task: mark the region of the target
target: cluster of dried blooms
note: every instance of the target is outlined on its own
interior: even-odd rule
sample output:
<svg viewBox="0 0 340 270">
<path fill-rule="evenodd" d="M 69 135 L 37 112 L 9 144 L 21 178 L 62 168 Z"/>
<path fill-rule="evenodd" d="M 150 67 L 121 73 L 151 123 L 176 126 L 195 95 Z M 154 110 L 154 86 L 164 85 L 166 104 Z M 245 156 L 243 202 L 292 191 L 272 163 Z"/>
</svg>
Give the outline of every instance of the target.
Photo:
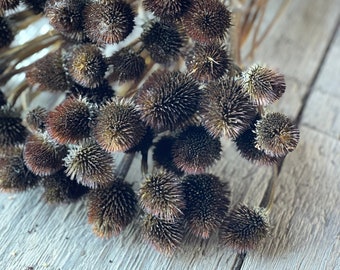
<svg viewBox="0 0 340 270">
<path fill-rule="evenodd" d="M 231 13 L 220 0 L 147 0 L 126 2 L 122 0 L 61 0 L 33 1 L 25 0 L 23 5 L 34 14 L 43 13 L 57 34 L 56 45 L 51 52 L 25 69 L 26 80 L 34 91 L 51 91 L 66 95 L 64 101 L 52 109 L 41 106 L 21 113 L 13 104 L 9 104 L 5 93 L 0 92 L 0 189 L 9 192 L 23 191 L 41 185 L 44 189 L 44 198 L 49 203 L 71 202 L 88 193 L 88 220 L 97 236 L 107 238 L 119 234 L 140 212 L 143 218 L 141 224 L 145 238 L 160 252 L 170 255 L 179 247 L 186 232 L 204 239 L 219 231 L 221 243 L 243 252 L 256 246 L 269 232 L 268 210 L 264 208 L 251 208 L 241 204 L 230 211 L 230 190 L 228 182 L 206 171 L 222 156 L 221 140 L 231 139 L 244 159 L 263 165 L 272 165 L 277 163 L 297 146 L 300 131 L 285 115 L 264 110 L 266 106 L 276 101 L 284 94 L 286 86 L 283 75 L 267 66 L 255 65 L 243 70 L 234 63 L 228 51 L 228 32 L 232 24 Z M 0 0 L 0 55 L 5 55 L 16 34 L 15 23 L 19 22 L 22 16 L 7 15 L 7 10 L 16 8 L 20 0 Z M 137 179 L 138 194 L 124 178 L 127 173 L 117 176 L 115 156 L 117 152 L 142 154 L 142 179 Z M 136 17 L 140 13 L 149 14 L 139 37 L 111 55 L 104 54 L 104 49 L 129 37 L 135 27 Z M 149 173 L 147 155 L 152 150 L 153 168 Z M 128 91 L 119 91 L 126 82 L 130 82 Z M 6 59 L 2 60 L 4 65 L 11 63 Z M 6 65 L 0 69 L 6 75 Z"/>
</svg>

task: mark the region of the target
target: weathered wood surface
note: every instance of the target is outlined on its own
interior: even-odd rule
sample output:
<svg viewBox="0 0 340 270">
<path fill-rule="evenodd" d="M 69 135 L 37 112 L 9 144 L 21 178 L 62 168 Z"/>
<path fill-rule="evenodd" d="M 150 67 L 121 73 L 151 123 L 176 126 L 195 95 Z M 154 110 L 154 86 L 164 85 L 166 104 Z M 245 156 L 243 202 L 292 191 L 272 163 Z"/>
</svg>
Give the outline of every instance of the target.
<svg viewBox="0 0 340 270">
<path fill-rule="evenodd" d="M 286 11 L 271 32 L 256 55 L 256 60 L 278 68 L 287 75 L 287 93 L 274 109 L 285 113 L 299 121 L 301 132 L 301 140 L 297 149 L 285 159 L 280 175 L 271 220 L 273 226 L 272 237 L 265 240 L 260 248 L 248 253 L 241 263 L 242 269 L 340 269 L 340 225 L 340 177 L 340 96 L 339 91 L 340 81 L 340 31 L 336 31 L 339 21 L 339 0 L 310 1 L 298 0 L 291 2 Z M 237 257 L 236 252 L 219 247 L 215 237 L 207 241 L 203 241 L 192 238 L 186 240 L 180 252 L 169 258 L 159 254 L 142 241 L 136 220 L 121 236 L 108 240 L 97 239 L 92 233 L 86 219 L 86 205 L 84 201 L 65 206 L 51 206 L 44 204 L 41 198 L 41 189 L 22 194 L 0 194 L 0 269 L 25 269 L 29 267 L 38 269 L 231 269 Z M 225 158 L 211 170 L 225 179 L 229 180 L 233 191 L 233 204 L 243 201 L 250 205 L 259 205 L 271 175 L 270 168 L 259 168 L 241 159 L 230 142 L 225 142 Z M 132 167 L 127 177 L 130 182 L 138 181 L 140 177 Z M 135 167 L 140 166 L 136 160 Z"/>
</svg>

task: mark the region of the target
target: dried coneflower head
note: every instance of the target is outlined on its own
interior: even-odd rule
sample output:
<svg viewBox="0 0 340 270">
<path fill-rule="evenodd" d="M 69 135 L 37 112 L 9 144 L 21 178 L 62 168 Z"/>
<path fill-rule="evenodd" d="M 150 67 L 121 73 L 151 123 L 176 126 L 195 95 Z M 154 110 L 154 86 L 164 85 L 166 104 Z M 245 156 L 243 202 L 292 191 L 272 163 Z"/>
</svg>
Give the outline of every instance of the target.
<svg viewBox="0 0 340 270">
<path fill-rule="evenodd" d="M 74 46 L 72 50 L 70 50 L 67 56 L 66 66 L 69 74 L 75 82 L 85 87 L 92 88 L 98 87 L 104 79 L 104 76 L 107 69 L 107 64 L 99 48 L 94 45 L 87 44 L 85 45 L 78 45 Z"/>
<path fill-rule="evenodd" d="M 94 1 L 87 4 L 84 10 L 84 24 L 85 32 L 88 37 L 92 42 L 100 44 L 110 44 L 117 43 L 125 39 L 132 31 L 135 24 L 134 19 L 135 15 L 130 5 L 121 0 L 102 0 L 98 1 Z"/>
<path fill-rule="evenodd" d="M 164 220 L 173 220 L 179 218 L 185 206 L 183 190 L 180 179 L 171 172 L 160 171 L 149 176 L 145 178 L 145 180 L 140 189 L 140 203 L 142 207 L 146 212 Z"/>
<path fill-rule="evenodd" d="M 36 13 L 40 13 L 44 11 L 45 6 L 46 2 L 46 0 L 25 0 L 21 1 L 24 2 L 26 6 L 27 6 Z"/>
<path fill-rule="evenodd" d="M 23 155 L 25 162 L 26 166 L 35 174 L 40 176 L 44 176 L 53 174 L 62 169 L 63 163 L 63 158 L 66 156 L 67 150 L 65 146 L 59 145 L 49 137 L 49 135 L 45 133 L 36 133 L 28 136 L 25 143 Z"/>
<path fill-rule="evenodd" d="M 1 13 L 1 12 L 6 10 L 15 9 L 19 4 L 19 0 L 1 0 L 0 3 L 0 15 Z"/>
<path fill-rule="evenodd" d="M 68 155 L 64 158 L 66 168 L 65 172 L 72 180 L 76 179 L 80 183 L 91 188 L 105 187 L 112 183 L 115 179 L 114 172 L 114 160 L 113 156 L 109 153 L 105 151 L 96 143 L 92 141 L 88 140 L 79 145 L 71 145 L 69 148 Z"/>
<path fill-rule="evenodd" d="M 75 144 L 86 138 L 90 137 L 90 125 L 93 120 L 95 116 L 95 112 L 96 108 L 88 102 L 86 98 L 81 98 L 69 97 L 52 111 L 48 112 L 47 123 L 47 130 L 51 137 L 55 140 L 60 144 Z"/>
<path fill-rule="evenodd" d="M 204 43 L 212 43 L 221 40 L 226 36 L 227 32 L 231 25 L 231 14 L 225 5 L 218 0 L 196 0 L 198 1 L 193 1 L 188 10 L 183 17 L 183 24 L 185 28 L 188 35 L 194 40 Z"/>
<path fill-rule="evenodd" d="M 186 40 L 182 30 L 179 29 L 175 24 L 155 21 L 142 33 L 141 39 L 143 43 L 145 48 L 149 53 L 152 59 L 156 62 L 162 64 L 168 64 L 179 57 L 180 49 L 184 46 L 185 40 Z"/>
<path fill-rule="evenodd" d="M 255 130 L 256 136 L 256 147 L 261 150 L 263 150 L 266 154 L 279 157 L 284 156 L 295 149 L 298 143 L 300 135 L 299 130 L 292 122 L 289 118 L 284 115 L 280 113 L 267 113 L 261 120 L 257 121 Z"/>
<path fill-rule="evenodd" d="M 187 173 L 202 173 L 209 167 L 214 164 L 215 161 L 220 159 L 222 150 L 221 145 L 219 138 L 213 138 L 207 131 L 204 127 L 200 126 L 190 126 L 179 134 L 176 139 L 172 147 L 171 151 L 173 158 L 176 167 L 183 171 Z"/>
<path fill-rule="evenodd" d="M 248 95 L 242 92 L 240 84 L 235 80 L 226 78 L 218 82 L 214 82 L 207 85 L 204 94 L 204 98 L 202 98 L 201 113 L 203 120 L 203 124 L 209 131 L 213 137 L 224 136 L 234 138 L 241 134 L 245 130 L 249 127 L 252 121 L 255 117 L 257 113 L 255 107 L 250 100 Z"/>
<path fill-rule="evenodd" d="M 141 141 L 146 131 L 146 127 L 140 119 L 139 113 L 136 109 L 131 99 L 116 98 L 103 105 L 100 109 L 96 120 L 96 124 L 93 130 L 95 138 L 100 146 L 107 151 L 111 152 L 116 151 L 126 151 L 135 146 Z"/>
<path fill-rule="evenodd" d="M 162 20 L 167 21 L 172 21 L 182 16 L 188 9 L 190 5 L 191 0 L 143 0 L 143 7 L 148 11 L 152 12 L 158 17 Z"/>
<path fill-rule="evenodd" d="M 196 175 L 187 175 L 183 180 L 184 194 L 185 192 L 186 209 L 184 215 L 189 230 L 196 236 L 206 239 L 210 237 L 212 233 L 218 229 L 226 217 L 230 202 L 230 193 L 229 184 L 221 182 L 218 177 L 211 174 L 200 174 Z"/>
<path fill-rule="evenodd" d="M 88 210 L 88 222 L 93 225 L 93 232 L 98 236 L 104 238 L 109 238 L 113 235 L 115 236 L 121 233 L 132 221 L 137 212 L 137 197 L 130 184 L 122 181 L 115 181 L 111 186 L 105 189 L 100 189 L 92 190 L 89 195 Z"/>
<path fill-rule="evenodd" d="M 269 235 L 270 226 L 268 217 L 265 208 L 250 208 L 244 205 L 239 205 L 230 212 L 228 216 L 223 223 L 220 229 L 220 241 L 223 245 L 231 247 L 242 253 L 257 246 L 263 239 Z"/>
<path fill-rule="evenodd" d="M 264 106 L 272 103 L 279 99 L 284 93 L 286 88 L 285 80 L 284 75 L 264 66 L 257 65 L 253 65 L 246 70 L 243 74 L 242 79 L 243 88 L 249 95 L 251 99 L 256 105 L 260 105 Z"/>
<path fill-rule="evenodd" d="M 14 36 L 11 28 L 10 27 L 9 23 L 5 18 L 1 16 L 1 6 L 0 8 L 0 49 L 6 47 L 10 45 L 14 38 Z"/>
<path fill-rule="evenodd" d="M 210 44 L 204 44 L 196 43 L 193 49 L 191 50 L 186 58 L 186 65 L 190 74 L 195 78 L 200 81 L 207 82 L 221 78 L 230 69 L 231 63 L 226 48 L 222 45 L 214 43 Z"/>
<path fill-rule="evenodd" d="M 157 251 L 166 255 L 171 256 L 180 245 L 182 241 L 184 233 L 183 222 L 180 220 L 169 221 L 160 219 L 152 215 L 148 214 L 144 217 L 142 227 L 143 233 L 145 240 L 151 244 Z"/>
<path fill-rule="evenodd" d="M 137 94 L 136 101 L 138 110 L 140 111 L 142 118 L 147 124 L 157 131 L 172 130 L 184 125 L 192 118 L 199 108 L 199 104 L 202 94 L 199 84 L 191 77 L 182 73 L 176 72 L 171 72 L 157 71 L 149 77 Z"/>
<path fill-rule="evenodd" d="M 29 111 L 26 116 L 25 120 L 28 127 L 32 132 L 44 132 L 46 127 L 46 122 L 48 114 L 47 110 L 44 108 L 39 106 Z"/>
</svg>

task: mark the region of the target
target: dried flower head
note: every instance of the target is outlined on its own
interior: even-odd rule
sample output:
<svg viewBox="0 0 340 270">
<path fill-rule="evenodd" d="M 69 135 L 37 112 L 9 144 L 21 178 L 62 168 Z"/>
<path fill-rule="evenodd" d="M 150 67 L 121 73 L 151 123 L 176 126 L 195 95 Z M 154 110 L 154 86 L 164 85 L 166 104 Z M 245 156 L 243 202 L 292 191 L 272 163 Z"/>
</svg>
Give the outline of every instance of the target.
<svg viewBox="0 0 340 270">
<path fill-rule="evenodd" d="M 140 203 L 143 209 L 147 212 L 161 219 L 166 220 L 173 220 L 179 218 L 185 205 L 184 200 L 184 196 L 182 186 L 180 180 L 174 174 L 170 172 L 160 171 L 149 176 L 145 178 L 145 180 L 140 189 Z"/>
<path fill-rule="evenodd" d="M 19 0 L 1 0 L 0 3 L 0 14 L 1 12 L 2 11 L 6 10 L 15 9 L 19 4 Z"/>
<path fill-rule="evenodd" d="M 105 189 L 98 189 L 90 191 L 88 207 L 88 222 L 93 225 L 93 232 L 98 236 L 104 238 L 109 238 L 113 235 L 119 235 L 132 221 L 137 212 L 137 197 L 130 184 L 120 181 L 114 181 L 111 186 Z"/>
<path fill-rule="evenodd" d="M 220 229 L 220 241 L 223 245 L 232 247 L 242 253 L 257 246 L 259 242 L 269 235 L 270 226 L 267 214 L 265 209 L 261 208 L 250 208 L 244 205 L 239 205 L 234 209 L 230 212 L 228 216 L 222 225 Z"/>
<path fill-rule="evenodd" d="M 0 9 L 0 49 L 6 47 L 10 45 L 14 38 L 13 32 L 7 19 L 1 16 L 1 6 Z"/>
<path fill-rule="evenodd" d="M 179 246 L 181 243 L 183 238 L 184 230 L 182 222 L 178 220 L 171 221 L 163 220 L 149 214 L 144 217 L 142 227 L 145 240 L 151 244 L 157 251 L 166 255 L 171 256 Z"/>
<path fill-rule="evenodd" d="M 142 88 L 138 90 L 136 101 L 138 110 L 141 112 L 142 119 L 150 126 L 157 131 L 170 130 L 174 130 L 179 127 L 186 124 L 194 115 L 198 109 L 200 100 L 202 95 L 202 91 L 196 81 L 187 75 L 177 72 L 170 72 L 158 71 L 151 75 L 144 84 Z"/>
<path fill-rule="evenodd" d="M 143 0 L 143 7 L 148 11 L 152 12 L 157 16 L 166 21 L 170 21 L 180 17 L 186 12 L 190 5 L 191 0 Z"/>
<path fill-rule="evenodd" d="M 28 127 L 32 132 L 44 132 L 45 130 L 48 113 L 46 109 L 42 107 L 39 106 L 29 111 L 26 116 L 25 120 Z"/>
<path fill-rule="evenodd" d="M 285 80 L 284 75 L 264 66 L 257 65 L 253 65 L 246 70 L 243 74 L 243 89 L 248 93 L 252 100 L 255 104 L 264 106 L 272 103 L 279 99 L 284 93 L 286 88 Z"/>
<path fill-rule="evenodd" d="M 261 150 L 263 150 L 266 154 L 274 156 L 284 156 L 295 149 L 298 143 L 300 135 L 298 128 L 293 124 L 289 118 L 284 115 L 280 113 L 267 113 L 264 117 L 255 124 L 256 127 L 255 131 L 256 135 L 256 147 Z"/>
<path fill-rule="evenodd" d="M 113 156 L 105 151 L 96 143 L 92 141 L 88 140 L 79 145 L 71 145 L 69 149 L 68 154 L 63 161 L 65 161 L 66 173 L 72 180 L 76 179 L 80 183 L 91 188 L 103 187 L 107 186 L 112 183 L 115 179 L 114 172 L 114 161 Z"/>
<path fill-rule="evenodd" d="M 229 184 L 221 182 L 218 177 L 211 174 L 199 174 L 197 175 L 187 175 L 183 180 L 183 184 L 186 204 L 185 217 L 189 230 L 195 235 L 205 239 L 209 238 L 212 233 L 218 229 L 225 218 L 227 214 L 230 201 L 229 197 L 230 193 Z"/>
</svg>

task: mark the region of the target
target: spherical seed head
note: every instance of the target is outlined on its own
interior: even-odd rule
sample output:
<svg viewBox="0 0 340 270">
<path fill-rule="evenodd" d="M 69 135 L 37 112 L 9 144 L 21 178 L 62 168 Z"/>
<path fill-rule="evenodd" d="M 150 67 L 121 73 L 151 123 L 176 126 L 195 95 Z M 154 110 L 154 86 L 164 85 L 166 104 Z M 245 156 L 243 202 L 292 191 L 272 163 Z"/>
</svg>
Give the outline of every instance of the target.
<svg viewBox="0 0 340 270">
<path fill-rule="evenodd" d="M 84 26 L 86 34 L 91 41 L 95 43 L 102 44 L 110 44 L 117 43 L 123 40 L 132 32 L 134 25 L 134 17 L 135 15 L 130 5 L 120 0 L 103 0 L 96 2 L 91 2 L 87 4 L 84 10 Z"/>
<path fill-rule="evenodd" d="M 38 106 L 27 113 L 26 118 L 26 123 L 29 129 L 33 132 L 44 132 L 45 130 L 48 113 L 46 109 L 42 107 Z"/>
<path fill-rule="evenodd" d="M 95 138 L 101 147 L 107 151 L 111 152 L 116 151 L 126 151 L 135 146 L 141 141 L 146 131 L 146 127 L 140 119 L 140 116 L 133 103 L 130 99 L 116 98 L 111 101 L 103 105 L 100 109 L 97 117 L 96 124 L 93 131 Z"/>
<path fill-rule="evenodd" d="M 40 176 L 44 176 L 53 174 L 62 169 L 63 163 L 63 159 L 67 152 L 66 147 L 61 145 L 56 144 L 46 133 L 40 134 L 41 133 L 36 133 L 28 136 L 25 145 L 23 154 L 25 163 L 29 170 L 35 174 Z"/>
<path fill-rule="evenodd" d="M 143 7 L 148 11 L 153 12 L 156 16 L 161 18 L 162 20 L 169 21 L 173 20 L 174 18 L 178 18 L 180 17 L 186 12 L 190 5 L 191 0 L 143 0 Z"/>
<path fill-rule="evenodd" d="M 173 61 L 177 59 L 180 53 L 180 49 L 184 46 L 185 38 L 182 31 L 174 24 L 162 22 L 155 21 L 142 33 L 141 40 L 143 41 L 145 49 L 148 51 L 152 59 L 156 62 L 162 64 L 168 64 Z"/>
<path fill-rule="evenodd" d="M 166 255 L 171 256 L 179 246 L 183 240 L 184 230 L 182 222 L 178 220 L 171 221 L 163 220 L 149 214 L 144 217 L 142 227 L 143 233 L 145 240 L 151 244 L 157 251 Z"/>
<path fill-rule="evenodd" d="M 93 232 L 98 236 L 104 238 L 109 238 L 113 235 L 117 235 L 129 225 L 132 221 L 137 212 L 137 198 L 135 193 L 129 184 L 121 181 L 115 181 L 109 188 L 92 190 L 89 195 L 88 212 L 88 222 L 93 225 Z"/>
<path fill-rule="evenodd" d="M 90 124 L 94 117 L 95 111 L 95 107 L 87 102 L 86 98 L 82 98 L 68 97 L 64 102 L 59 105 L 52 111 L 48 112 L 47 123 L 47 130 L 51 137 L 59 143 L 62 144 L 66 144 L 70 143 L 74 144 L 79 142 L 84 139 L 90 137 Z"/>
<path fill-rule="evenodd" d="M 8 22 L 4 17 L 0 16 L 0 48 L 2 48 L 6 47 L 10 45 L 14 38 L 13 32 L 12 31 Z M 0 15 L 1 13 L 1 6 L 0 8 Z"/>
<path fill-rule="evenodd" d="M 187 75 L 177 72 L 168 72 L 158 71 L 150 76 L 144 84 L 142 88 L 138 91 L 136 101 L 138 110 L 140 111 L 142 118 L 147 124 L 157 131 L 174 130 L 186 124 L 194 115 L 198 109 L 202 93 L 198 83 L 193 79 Z"/>
<path fill-rule="evenodd" d="M 188 175 L 183 179 L 183 183 L 186 205 L 185 216 L 189 230 L 195 235 L 205 239 L 209 238 L 212 233 L 218 229 L 225 218 L 227 214 L 230 201 L 229 197 L 230 195 L 230 191 L 228 183 L 221 182 L 218 177 L 210 174 L 200 174 L 196 175 Z"/>
<path fill-rule="evenodd" d="M 285 80 L 284 75 L 277 72 L 271 69 L 258 65 L 252 65 L 247 71 L 243 73 L 243 89 L 248 93 L 252 100 L 255 104 L 264 106 L 272 103 L 279 99 L 284 93 L 286 88 Z"/>
<path fill-rule="evenodd" d="M 289 118 L 284 115 L 280 113 L 269 113 L 260 120 L 255 124 L 256 127 L 255 131 L 256 135 L 256 147 L 261 150 L 263 150 L 266 154 L 279 157 L 284 156 L 295 149 L 298 143 L 300 135 L 298 128 L 293 124 Z"/>
<path fill-rule="evenodd" d="M 246 252 L 247 250 L 255 248 L 259 243 L 263 239 L 269 235 L 270 226 L 267 214 L 264 208 L 250 208 L 244 205 L 239 205 L 234 209 L 230 212 L 228 216 L 222 225 L 220 229 L 220 240 L 222 244 L 226 246 L 230 246 L 240 252 Z"/>
<path fill-rule="evenodd" d="M 195 78 L 200 81 L 207 82 L 221 78 L 230 68 L 231 63 L 226 50 L 225 47 L 215 43 L 211 44 L 203 44 L 197 43 L 187 56 L 186 61 L 187 68 L 189 73 Z"/>
<path fill-rule="evenodd" d="M 217 160 L 221 158 L 221 144 L 219 138 L 214 138 L 208 133 L 204 127 L 200 126 L 192 126 L 189 127 L 179 134 L 174 143 L 171 150 L 174 162 L 177 168 L 186 172 L 187 173 L 202 173 Z"/>
<path fill-rule="evenodd" d="M 105 187 L 112 183 L 115 179 L 114 172 L 114 160 L 111 154 L 105 151 L 96 143 L 92 141 L 86 141 L 79 145 L 71 145 L 67 155 L 64 160 L 65 161 L 66 173 L 72 180 L 76 179 L 80 183 L 85 186 L 92 188 Z"/>
<path fill-rule="evenodd" d="M 184 196 L 180 180 L 174 174 L 170 172 L 161 171 L 151 175 L 146 178 L 140 189 L 140 203 L 143 209 L 147 212 L 161 219 L 170 220 L 174 220 L 180 216 L 185 205 L 184 200 Z"/>
<path fill-rule="evenodd" d="M 100 85 L 104 78 L 105 73 L 107 69 L 107 65 L 104 58 L 101 53 L 101 51 L 94 45 L 88 45 L 78 45 L 74 47 L 72 51 L 68 54 L 67 59 L 66 65 L 69 73 L 73 80 L 77 83 L 85 87 L 92 88 L 98 87 Z"/>
<path fill-rule="evenodd" d="M 183 24 L 185 28 L 188 35 L 193 39 L 200 42 L 205 43 L 212 43 L 222 39 L 226 36 L 227 32 L 231 25 L 231 14 L 228 10 L 224 4 L 217 0 L 196 0 L 198 1 L 193 1 L 185 15 L 183 17 Z"/>
<path fill-rule="evenodd" d="M 250 100 L 248 95 L 242 92 L 240 84 L 232 79 L 225 79 L 215 83 L 210 83 L 204 93 L 204 98 L 202 99 L 201 110 L 201 115 L 203 119 L 203 124 L 209 131 L 212 136 L 217 137 L 222 135 L 223 136 L 234 138 L 241 134 L 245 130 L 249 127 L 257 112 L 255 107 Z"/>
<path fill-rule="evenodd" d="M 15 9 L 19 4 L 19 0 L 1 0 L 0 3 L 0 14 L 1 12 L 2 11 L 6 10 Z"/>
</svg>

